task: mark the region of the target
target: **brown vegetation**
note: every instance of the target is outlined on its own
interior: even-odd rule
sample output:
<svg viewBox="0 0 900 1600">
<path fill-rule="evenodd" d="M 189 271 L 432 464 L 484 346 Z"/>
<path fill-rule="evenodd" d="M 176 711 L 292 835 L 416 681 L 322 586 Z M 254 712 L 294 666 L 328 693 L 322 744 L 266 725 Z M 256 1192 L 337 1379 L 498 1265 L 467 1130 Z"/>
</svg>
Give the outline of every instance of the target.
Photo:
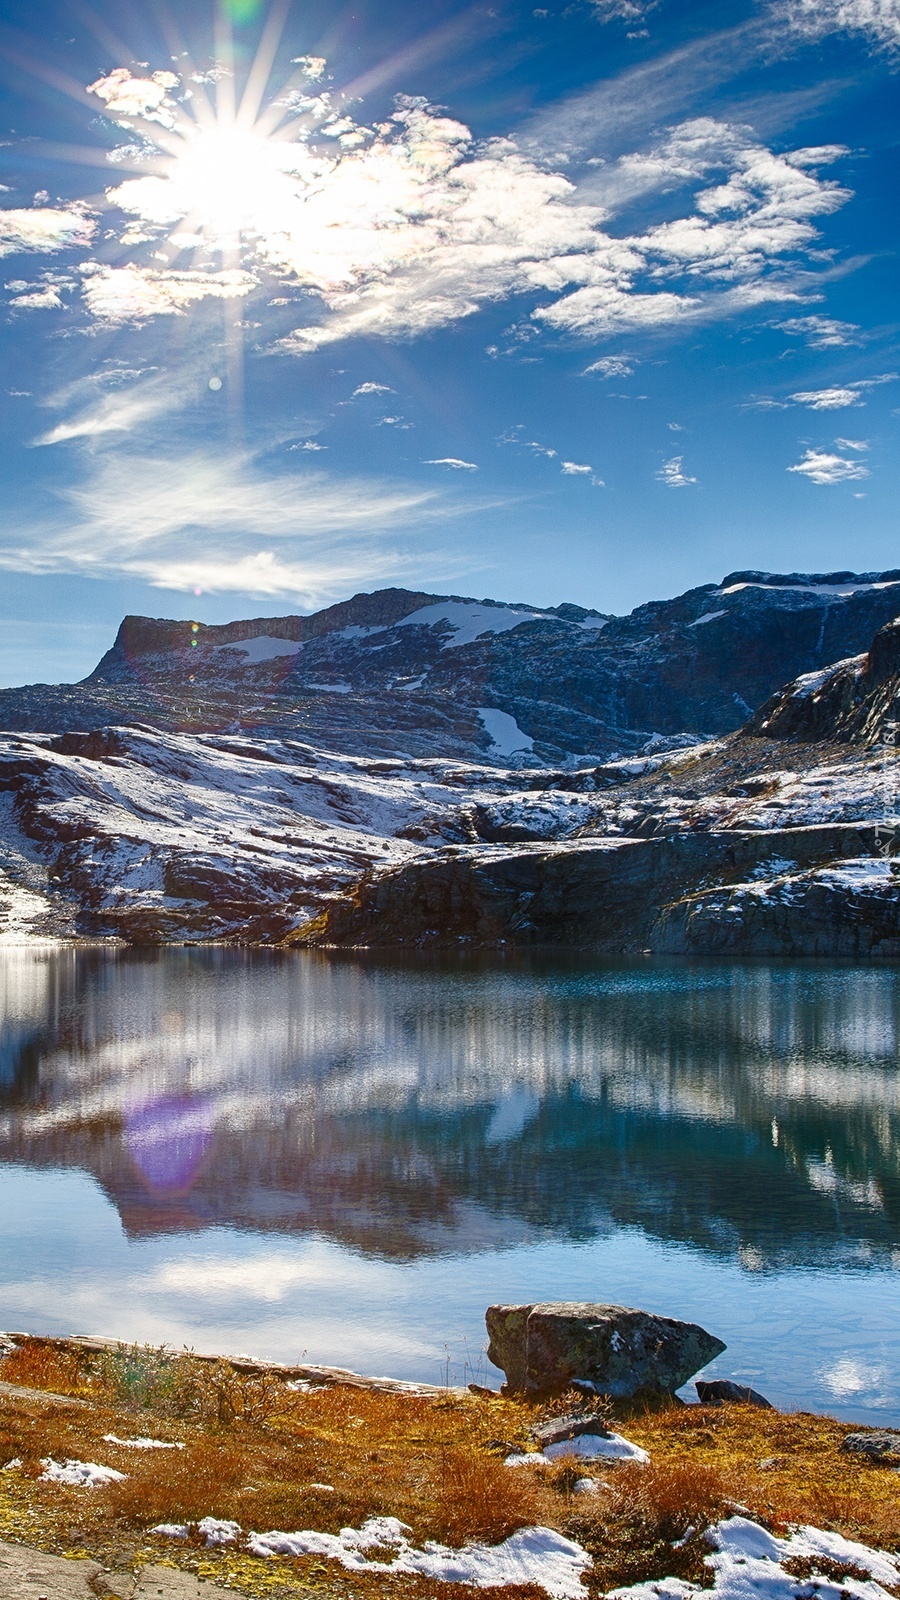
<svg viewBox="0 0 900 1600">
<path fill-rule="evenodd" d="M 616 1424 L 651 1453 L 651 1465 L 557 1463 L 550 1468 L 506 1468 L 504 1455 L 527 1446 L 530 1427 L 561 1409 L 479 1393 L 414 1396 L 338 1386 L 292 1391 L 275 1374 L 242 1374 L 228 1364 L 152 1350 L 83 1351 L 46 1341 L 30 1341 L 0 1362 L 0 1380 L 81 1399 L 90 1405 L 74 1408 L 0 1394 L 0 1465 L 18 1457 L 22 1468 L 0 1474 L 0 1535 L 63 1551 L 82 1549 L 117 1565 L 164 1557 L 259 1596 L 309 1588 L 339 1597 L 380 1595 L 449 1600 L 460 1588 L 406 1577 L 351 1573 L 319 1558 L 260 1560 L 239 1549 L 207 1550 L 198 1536 L 184 1544 L 163 1541 L 150 1530 L 159 1522 L 195 1522 L 207 1515 L 239 1522 L 244 1529 L 314 1529 L 331 1533 L 378 1515 L 393 1515 L 410 1525 L 414 1542 L 498 1542 L 520 1527 L 541 1522 L 579 1540 L 595 1558 L 587 1586 L 597 1596 L 616 1586 L 671 1574 L 707 1583 L 705 1528 L 738 1507 L 773 1528 L 809 1521 L 890 1550 L 900 1548 L 900 1475 L 839 1450 L 846 1426 L 827 1418 L 756 1410 L 748 1406 L 619 1408 Z M 39 1481 L 42 1458 L 93 1460 L 127 1473 L 125 1481 L 94 1489 L 75 1489 Z M 123 1438 L 145 1435 L 185 1445 L 181 1450 L 138 1451 L 103 1441 L 108 1432 Z M 575 1494 L 574 1485 L 584 1471 L 603 1480 L 597 1494 Z M 566 1410 L 582 1404 L 570 1394 Z"/>
</svg>

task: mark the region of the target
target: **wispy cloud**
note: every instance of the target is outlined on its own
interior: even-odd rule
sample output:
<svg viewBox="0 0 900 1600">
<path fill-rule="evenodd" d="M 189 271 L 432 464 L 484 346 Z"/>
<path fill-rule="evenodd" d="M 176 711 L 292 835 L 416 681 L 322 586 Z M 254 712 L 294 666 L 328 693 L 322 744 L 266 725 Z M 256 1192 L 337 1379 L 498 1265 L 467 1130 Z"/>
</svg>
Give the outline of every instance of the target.
<svg viewBox="0 0 900 1600">
<path fill-rule="evenodd" d="M 899 374 L 888 372 L 865 379 L 856 380 L 845 385 L 836 385 L 816 390 L 795 391 L 785 400 L 767 396 L 755 397 L 747 402 L 746 408 L 759 410 L 786 409 L 791 405 L 799 405 L 815 411 L 829 411 L 864 405 L 863 392 L 886 383 L 897 381 Z"/>
<path fill-rule="evenodd" d="M 792 318 L 771 324 L 789 335 L 803 338 L 810 348 L 817 349 L 839 348 L 864 343 L 864 336 L 858 325 L 816 314 Z"/>
<path fill-rule="evenodd" d="M 681 488 L 697 484 L 697 478 L 689 475 L 684 472 L 682 467 L 683 457 L 679 455 L 671 458 L 665 462 L 657 474 L 658 479 L 671 488 Z"/>
<path fill-rule="evenodd" d="M 353 397 L 361 396 L 385 394 L 395 392 L 389 385 L 371 381 L 367 381 L 359 385 L 353 392 Z"/>
<path fill-rule="evenodd" d="M 793 402 L 813 410 L 832 410 L 861 405 L 863 403 L 857 389 L 836 386 L 819 390 L 796 392 L 789 397 Z"/>
<path fill-rule="evenodd" d="M 616 20 L 624 22 L 634 28 L 640 28 L 645 21 L 647 16 L 658 4 L 660 0 L 589 0 L 592 8 L 599 21 L 605 23 Z"/>
<path fill-rule="evenodd" d="M 423 487 L 368 478 L 338 479 L 316 471 L 272 472 L 250 454 L 193 452 L 174 457 L 117 448 L 85 454 L 85 477 L 62 494 L 65 509 L 58 521 L 24 530 L 27 537 L 6 538 L 0 548 L 0 568 L 36 573 L 75 572 L 94 577 L 134 576 L 159 587 L 288 596 L 312 605 L 350 585 L 395 577 L 410 570 L 414 558 L 402 548 L 403 534 L 459 514 L 463 506 L 448 494 Z"/>
<path fill-rule="evenodd" d="M 869 476 L 868 468 L 863 464 L 824 450 L 807 449 L 801 461 L 785 469 L 790 473 L 804 475 L 811 483 L 827 486 L 864 479 Z"/>
<path fill-rule="evenodd" d="M 458 458 L 446 457 L 448 458 L 436 458 L 425 461 L 423 464 L 430 465 L 438 465 L 443 466 L 457 470 L 474 471 L 478 470 L 477 464 Z"/>
<path fill-rule="evenodd" d="M 69 411 L 68 415 L 34 441 L 35 445 L 46 446 L 78 440 L 100 440 L 110 435 L 131 433 L 142 429 L 157 419 L 180 409 L 191 400 L 195 400 L 205 386 L 205 376 L 190 375 L 184 367 L 178 374 L 156 373 L 139 382 L 118 388 L 116 371 L 93 374 L 95 380 L 105 380 L 116 385 L 111 391 L 97 396 L 95 382 L 87 381 L 72 386 L 51 397 L 46 403 L 52 409 Z M 87 394 L 88 404 L 82 404 Z"/>
<path fill-rule="evenodd" d="M 796 34 L 805 38 L 816 39 L 835 32 L 861 33 L 877 48 L 892 52 L 900 50 L 900 0 L 779 0 L 773 8 L 773 15 Z"/>
</svg>

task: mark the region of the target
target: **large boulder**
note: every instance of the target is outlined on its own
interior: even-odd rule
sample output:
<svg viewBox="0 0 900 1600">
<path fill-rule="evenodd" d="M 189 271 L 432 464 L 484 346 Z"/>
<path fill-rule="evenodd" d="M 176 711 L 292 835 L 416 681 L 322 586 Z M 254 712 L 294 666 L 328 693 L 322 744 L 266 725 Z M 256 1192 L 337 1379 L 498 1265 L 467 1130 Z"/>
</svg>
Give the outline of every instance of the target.
<svg viewBox="0 0 900 1600">
<path fill-rule="evenodd" d="M 587 1303 L 544 1303 L 528 1305 L 493 1305 L 486 1310 L 490 1360 L 505 1372 L 509 1391 L 534 1395 L 563 1390 L 573 1382 L 590 1383 L 596 1392 L 618 1399 L 671 1394 L 727 1347 L 723 1342 L 697 1325 L 622 1306 Z"/>
</svg>

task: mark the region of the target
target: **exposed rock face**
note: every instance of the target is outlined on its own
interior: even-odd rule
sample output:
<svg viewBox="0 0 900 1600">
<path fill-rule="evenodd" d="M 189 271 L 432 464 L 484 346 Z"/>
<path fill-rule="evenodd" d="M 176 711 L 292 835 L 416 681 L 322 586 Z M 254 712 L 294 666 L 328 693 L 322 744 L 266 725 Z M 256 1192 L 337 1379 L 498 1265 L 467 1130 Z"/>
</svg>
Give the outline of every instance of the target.
<svg viewBox="0 0 900 1600">
<path fill-rule="evenodd" d="M 520 1306 L 489 1306 L 485 1318 L 490 1339 L 487 1357 L 505 1372 L 510 1391 L 537 1394 L 563 1390 L 575 1379 L 592 1384 L 596 1391 L 616 1399 L 672 1394 L 693 1375 L 727 1347 L 723 1342 L 696 1325 L 621 1306 L 586 1303 L 546 1303 Z"/>
<path fill-rule="evenodd" d="M 367 874 L 349 895 L 329 906 L 324 922 L 309 934 L 318 942 L 347 946 L 372 944 L 450 947 L 466 941 L 483 946 L 553 944 L 595 948 L 609 953 L 645 951 L 791 954 L 900 952 L 900 898 L 894 895 L 890 864 L 863 856 L 878 847 L 878 826 L 857 824 L 764 831 L 683 831 L 651 838 L 582 837 L 562 845 L 445 852 Z M 823 876 L 829 865 L 854 858 L 869 917 L 845 915 L 854 888 L 846 869 Z M 807 905 L 794 920 L 785 913 L 802 887 Z M 795 870 L 788 881 L 776 875 L 786 856 Z M 695 893 L 696 884 L 710 878 L 719 886 Z M 753 876 L 775 863 L 775 876 Z"/>
<path fill-rule="evenodd" d="M 858 741 L 870 744 L 883 737 L 889 724 L 900 719 L 900 619 L 895 619 L 877 632 L 867 652 L 839 662 L 824 670 L 801 677 L 771 698 L 748 724 L 746 733 L 784 740 L 817 740 Z"/>
</svg>

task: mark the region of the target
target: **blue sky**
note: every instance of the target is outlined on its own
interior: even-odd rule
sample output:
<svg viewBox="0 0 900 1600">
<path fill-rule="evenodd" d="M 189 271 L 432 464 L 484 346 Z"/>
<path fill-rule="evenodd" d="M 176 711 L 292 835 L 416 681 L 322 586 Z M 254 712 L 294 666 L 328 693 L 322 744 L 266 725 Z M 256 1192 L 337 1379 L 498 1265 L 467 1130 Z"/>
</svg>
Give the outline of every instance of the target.
<svg viewBox="0 0 900 1600">
<path fill-rule="evenodd" d="M 0 530 L 0 682 L 77 678 L 90 669 L 126 610 L 211 621 L 308 609 L 385 584 L 621 611 L 742 567 L 861 570 L 900 565 L 896 528 L 898 379 L 897 263 L 899 0 L 559 0 L 483 3 L 222 0 L 221 5 L 53 4 L 0 4 L 0 201 L 3 521 Z"/>
</svg>

